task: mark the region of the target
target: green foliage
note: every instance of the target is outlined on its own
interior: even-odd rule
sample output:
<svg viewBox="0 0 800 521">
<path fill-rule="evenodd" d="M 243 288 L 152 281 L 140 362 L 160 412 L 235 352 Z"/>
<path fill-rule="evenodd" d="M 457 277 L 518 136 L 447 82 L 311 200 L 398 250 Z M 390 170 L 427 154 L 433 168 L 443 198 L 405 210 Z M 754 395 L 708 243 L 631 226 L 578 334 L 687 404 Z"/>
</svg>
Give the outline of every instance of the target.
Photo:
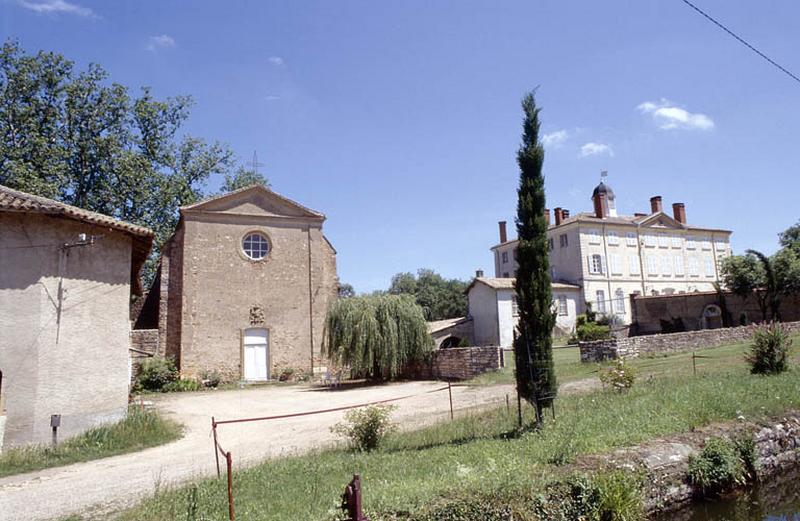
<svg viewBox="0 0 800 521">
<path fill-rule="evenodd" d="M 167 383 L 160 390 L 164 392 L 190 392 L 197 391 L 203 388 L 203 386 L 201 382 L 195 379 L 188 379 L 180 378 Z"/>
<path fill-rule="evenodd" d="M 255 185 L 260 185 L 265 187 L 269 187 L 269 183 L 266 177 L 255 170 L 240 166 L 234 172 L 229 170 L 223 173 L 224 179 L 219 192 L 223 194 Z"/>
<path fill-rule="evenodd" d="M 221 374 L 218 370 L 214 369 L 208 369 L 200 372 L 200 381 L 203 386 L 209 388 L 217 388 L 221 384 L 223 379 Z"/>
<path fill-rule="evenodd" d="M 353 376 L 390 379 L 396 377 L 408 363 L 426 360 L 434 347 L 422 310 L 409 295 L 380 295 L 355 297 L 337 300 L 327 312 L 323 351 L 341 366 L 349 367 Z"/>
<path fill-rule="evenodd" d="M 0 133 L 0 184 L 67 203 L 151 228 L 156 232 L 156 248 L 146 268 L 151 277 L 159 246 L 171 235 L 178 220 L 178 207 L 195 202 L 203 195 L 203 186 L 211 174 L 228 174 L 234 166 L 233 154 L 226 146 L 181 133 L 193 101 L 185 95 L 156 101 L 147 87 L 136 97 L 126 87 L 109 81 L 108 73 L 98 65 L 91 65 L 84 71 L 76 70 L 73 62 L 56 53 L 42 51 L 34 55 L 26 54 L 16 42 L 8 41 L 0 49 L 0 119 L 3 123 Z"/>
<path fill-rule="evenodd" d="M 172 441 L 181 436 L 182 428 L 177 423 L 164 419 L 156 412 L 147 410 L 143 411 L 136 407 L 130 407 L 126 418 L 119 422 L 94 428 L 80 435 L 65 441 L 55 447 L 39 445 L 4 450 L 0 455 L 0 477 L 25 472 L 96 459 L 138 450 Z"/>
<path fill-rule="evenodd" d="M 600 370 L 599 378 L 603 384 L 608 386 L 613 390 L 619 392 L 627 391 L 634 385 L 636 378 L 636 370 L 623 358 L 619 358 L 609 367 Z"/>
<path fill-rule="evenodd" d="M 279 381 L 285 382 L 288 381 L 292 380 L 296 372 L 296 370 L 292 367 L 287 367 L 282 370 L 279 376 Z"/>
<path fill-rule="evenodd" d="M 788 228 L 779 234 L 779 242 L 782 247 L 791 249 L 797 252 L 800 252 L 800 221 L 798 223 Z"/>
<path fill-rule="evenodd" d="M 593 322 L 586 322 L 576 327 L 576 336 L 579 341 L 594 341 L 607 339 L 611 338 L 610 326 L 603 325 Z"/>
<path fill-rule="evenodd" d="M 347 298 L 352 297 L 356 295 L 355 291 L 352 285 L 347 283 L 340 283 L 338 289 L 338 298 Z"/>
<path fill-rule="evenodd" d="M 178 380 L 179 374 L 173 360 L 169 358 L 157 357 L 152 357 L 143 360 L 140 365 L 140 369 L 133 388 L 151 391 L 162 391 L 169 384 Z"/>
<path fill-rule="evenodd" d="M 633 521 L 645 519 L 642 495 L 642 487 L 640 482 L 628 472 L 619 470 L 597 475 L 594 482 L 597 492 L 597 500 L 595 512 L 588 518 L 598 521 Z"/>
<path fill-rule="evenodd" d="M 446 279 L 431 269 L 419 269 L 416 276 L 411 273 L 399 273 L 393 276 L 388 293 L 396 295 L 412 295 L 423 310 L 426 320 L 431 321 L 465 316 L 467 312 L 466 282 L 456 279 Z"/>
<path fill-rule="evenodd" d="M 546 204 L 543 172 L 544 149 L 539 140 L 539 108 L 536 104 L 533 91 L 523 98 L 522 107 L 524 113 L 522 143 L 517 153 L 517 160 L 520 171 L 516 222 L 519 241 L 517 251 L 518 267 L 515 286 L 520 317 L 519 324 L 521 332 L 514 344 L 517 388 L 521 396 L 537 407 L 537 424 L 542 422 L 541 408 L 551 404 L 557 393 L 557 384 L 552 352 L 552 333 L 555 322 L 555 313 L 553 309 L 547 238 L 547 223 L 544 212 Z"/>
<path fill-rule="evenodd" d="M 712 496 L 742 485 L 746 483 L 747 477 L 746 468 L 742 456 L 735 443 L 724 438 L 712 438 L 707 441 L 700 453 L 689 457 L 688 481 L 704 496 Z"/>
<path fill-rule="evenodd" d="M 363 408 L 353 409 L 345 413 L 345 421 L 332 426 L 330 431 L 348 440 L 352 448 L 357 451 L 371 451 L 377 449 L 386 435 L 393 431 L 395 427 L 390 420 L 391 412 L 397 407 L 391 406 L 368 406 Z"/>
<path fill-rule="evenodd" d="M 745 356 L 753 374 L 765 374 L 769 375 L 782 373 L 788 369 L 788 360 L 792 344 L 792 340 L 785 332 L 779 322 L 754 329 L 753 343 Z"/>
</svg>

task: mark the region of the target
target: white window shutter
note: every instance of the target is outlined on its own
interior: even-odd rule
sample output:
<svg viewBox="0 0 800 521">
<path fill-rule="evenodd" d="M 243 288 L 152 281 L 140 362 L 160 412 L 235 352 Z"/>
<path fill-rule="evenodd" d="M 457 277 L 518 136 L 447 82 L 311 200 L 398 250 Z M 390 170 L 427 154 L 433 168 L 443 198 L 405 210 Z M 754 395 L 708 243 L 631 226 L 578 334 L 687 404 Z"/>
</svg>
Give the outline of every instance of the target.
<svg viewBox="0 0 800 521">
<path fill-rule="evenodd" d="M 605 275 L 609 274 L 608 273 L 607 265 L 605 256 L 600 255 L 601 263 L 601 273 Z"/>
<path fill-rule="evenodd" d="M 588 269 L 589 273 L 594 273 L 593 267 L 592 256 L 593 255 L 588 255 L 587 257 L 587 261 Z"/>
</svg>

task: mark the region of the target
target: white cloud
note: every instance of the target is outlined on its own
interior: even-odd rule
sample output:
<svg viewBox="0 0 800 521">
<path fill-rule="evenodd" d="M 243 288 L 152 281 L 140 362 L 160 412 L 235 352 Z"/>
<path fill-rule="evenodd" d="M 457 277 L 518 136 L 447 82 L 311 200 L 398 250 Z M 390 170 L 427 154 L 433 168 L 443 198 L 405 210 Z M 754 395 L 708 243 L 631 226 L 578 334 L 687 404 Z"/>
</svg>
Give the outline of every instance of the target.
<svg viewBox="0 0 800 521">
<path fill-rule="evenodd" d="M 567 130 L 562 129 L 562 130 L 555 131 L 550 133 L 544 134 L 541 139 L 542 144 L 546 147 L 551 147 L 556 148 L 565 142 L 569 135 Z"/>
<path fill-rule="evenodd" d="M 280 67 L 284 65 L 285 64 L 284 59 L 278 56 L 270 56 L 268 59 L 269 62 L 274 65 Z"/>
<path fill-rule="evenodd" d="M 164 34 L 157 36 L 151 36 L 148 41 L 146 48 L 147 51 L 155 52 L 159 49 L 175 47 L 176 43 L 174 39 L 171 36 Z"/>
<path fill-rule="evenodd" d="M 72 14 L 85 17 L 96 17 L 95 13 L 90 8 L 70 3 L 64 0 L 42 0 L 38 1 L 24 0 L 18 0 L 20 6 L 38 13 L 49 14 Z"/>
<path fill-rule="evenodd" d="M 680 128 L 687 129 L 712 130 L 715 126 L 713 120 L 705 114 L 699 113 L 692 113 L 684 109 L 679 107 L 665 99 L 662 99 L 658 102 L 645 101 L 636 107 L 644 114 L 651 114 L 655 123 L 662 129 L 676 129 Z"/>
<path fill-rule="evenodd" d="M 580 157 L 585 157 L 595 155 L 599 155 L 606 154 L 611 157 L 614 157 L 613 151 L 609 145 L 594 142 L 590 142 L 585 144 L 581 148 L 580 153 Z"/>
</svg>

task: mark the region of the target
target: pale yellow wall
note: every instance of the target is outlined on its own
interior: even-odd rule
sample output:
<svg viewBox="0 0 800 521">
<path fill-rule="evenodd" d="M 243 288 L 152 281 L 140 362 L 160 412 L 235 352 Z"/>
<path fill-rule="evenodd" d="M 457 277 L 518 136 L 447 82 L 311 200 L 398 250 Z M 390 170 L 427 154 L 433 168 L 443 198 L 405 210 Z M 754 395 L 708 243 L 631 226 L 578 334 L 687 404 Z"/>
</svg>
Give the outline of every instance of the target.
<svg viewBox="0 0 800 521">
<path fill-rule="evenodd" d="M 130 329 L 129 315 L 131 255 L 131 238 L 119 232 L 66 219 L 26 214 L 0 213 L 0 323 L 0 369 L 3 373 L 3 390 L 7 413 L 4 443 L 6 447 L 31 442 L 48 442 L 50 438 L 50 414 L 62 414 L 60 438 L 64 439 L 95 425 L 122 418 L 127 407 Z M 94 245 L 71 248 L 62 253 L 59 245 L 77 242 L 79 233 L 102 236 Z M 58 299 L 60 275 L 63 275 L 62 298 Z M 58 315 L 59 301 L 61 305 L 60 321 Z"/>
</svg>

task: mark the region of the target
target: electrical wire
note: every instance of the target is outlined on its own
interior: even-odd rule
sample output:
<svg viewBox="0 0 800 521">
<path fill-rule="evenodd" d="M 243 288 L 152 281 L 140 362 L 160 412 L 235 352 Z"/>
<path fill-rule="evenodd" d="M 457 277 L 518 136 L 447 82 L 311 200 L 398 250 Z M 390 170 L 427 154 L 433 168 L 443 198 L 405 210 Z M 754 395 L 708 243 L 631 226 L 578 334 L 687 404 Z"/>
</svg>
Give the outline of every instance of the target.
<svg viewBox="0 0 800 521">
<path fill-rule="evenodd" d="M 701 15 L 723 30 L 755 53 L 799 83 L 800 83 L 800 78 L 773 60 L 746 41 L 724 25 L 712 17 L 688 0 L 680 0 L 693 9 Z"/>
</svg>

